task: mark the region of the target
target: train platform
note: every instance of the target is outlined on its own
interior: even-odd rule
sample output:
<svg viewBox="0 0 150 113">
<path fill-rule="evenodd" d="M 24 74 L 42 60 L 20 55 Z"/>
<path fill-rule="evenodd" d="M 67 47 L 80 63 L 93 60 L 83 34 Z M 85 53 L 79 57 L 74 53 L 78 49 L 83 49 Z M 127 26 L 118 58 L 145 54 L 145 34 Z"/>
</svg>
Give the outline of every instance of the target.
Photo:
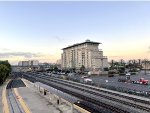
<svg viewBox="0 0 150 113">
<path fill-rule="evenodd" d="M 38 93 L 37 91 L 32 90 L 28 88 L 19 88 L 18 90 L 20 94 L 21 96 L 22 94 L 22 96 L 26 102 L 30 107 L 30 109 L 32 112 L 33 113 L 72 113 L 71 110 L 70 106 L 63 102 L 60 102 L 62 103 L 58 105 L 57 102 L 57 98 L 56 98 L 53 96 L 52 95 L 50 96 L 46 95 L 48 96 L 43 96 L 43 94 L 42 93 Z M 48 99 L 51 98 L 51 100 Z M 37 102 L 36 103 L 36 104 L 33 103 Z M 27 98 L 28 97 L 30 98 Z"/>
<path fill-rule="evenodd" d="M 0 100 L 1 100 L 2 100 L 2 96 L 3 86 L 4 85 L 0 86 Z M 0 113 L 3 113 L 3 106 L 2 101 L 1 101 L 0 102 Z"/>
<path fill-rule="evenodd" d="M 50 109 L 50 112 L 48 113 L 80 113 L 80 112 L 72 108 L 72 107 L 68 101 L 62 98 L 59 100 L 59 104 L 58 105 L 58 100 L 59 96 L 55 95 L 54 91 L 55 93 L 55 91 L 51 89 L 51 92 L 46 92 L 46 95 L 44 95 L 43 89 L 42 87 L 46 86 L 43 83 L 41 88 L 40 86 L 40 90 L 38 86 L 42 84 L 38 83 L 33 83 L 25 79 L 22 79 L 22 80 L 26 85 L 27 86 L 26 89 L 24 87 L 23 89 L 21 88 L 19 89 L 20 93 L 24 93 L 25 90 L 31 91 L 28 93 L 27 94 L 28 96 L 26 97 L 29 97 L 31 93 L 29 93 L 31 92 L 35 94 L 33 95 L 38 97 L 38 99 L 42 99 L 39 101 L 44 101 L 48 104 L 45 104 L 49 107 L 44 109 Z M 28 101 L 27 99 L 27 103 L 29 103 L 29 104 L 35 102 L 33 101 L 37 101 L 37 102 L 40 100 L 33 99 L 29 100 L 34 102 L 29 102 Z M 41 112 L 37 112 L 39 111 L 35 112 L 36 113 L 41 113 Z M 43 107 L 42 110 L 43 111 Z M 45 113 L 47 113 L 46 111 Z M 51 93 L 52 92 L 54 93 Z M 32 107 L 32 104 L 31 105 Z M 42 112 L 43 113 L 45 112 Z"/>
<path fill-rule="evenodd" d="M 35 89 L 35 87 L 31 84 L 33 83 L 26 82 L 22 82 L 21 79 L 18 79 L 16 83 L 15 81 L 14 84 L 12 87 L 12 91 L 11 94 L 13 92 L 15 96 L 14 96 L 17 101 L 19 102 L 16 102 L 21 104 L 19 106 L 25 106 L 26 109 L 31 112 L 23 111 L 26 113 L 58 113 L 73 113 L 71 107 L 64 102 L 61 102 L 59 105 L 56 98 L 54 98 L 50 95 L 42 95 L 44 94 L 38 91 L 40 90 Z M 3 86 L 0 86 L 0 91 L 1 95 L 0 96 L 0 100 L 4 100 L 5 96 L 7 99 L 5 99 L 5 103 L 1 101 L 0 104 L 0 113 L 4 113 L 3 110 L 6 110 L 5 106 L 8 106 L 9 110 L 5 113 L 11 113 L 10 107 L 10 103 L 8 98 L 10 97 L 9 94 L 9 88 L 8 90 L 5 84 L 5 88 Z M 3 96 L 1 96 L 4 91 L 4 88 L 6 93 L 4 93 Z M 22 86 L 22 83 L 25 83 L 25 86 Z M 4 104 L 8 104 L 4 106 L 3 106 Z M 79 113 L 77 112 L 73 112 L 74 113 Z M 10 100 L 12 98 L 11 96 Z M 23 102 L 24 105 L 22 105 Z M 50 100 L 51 97 L 51 102 Z M 21 86 L 20 84 L 21 82 Z"/>
</svg>

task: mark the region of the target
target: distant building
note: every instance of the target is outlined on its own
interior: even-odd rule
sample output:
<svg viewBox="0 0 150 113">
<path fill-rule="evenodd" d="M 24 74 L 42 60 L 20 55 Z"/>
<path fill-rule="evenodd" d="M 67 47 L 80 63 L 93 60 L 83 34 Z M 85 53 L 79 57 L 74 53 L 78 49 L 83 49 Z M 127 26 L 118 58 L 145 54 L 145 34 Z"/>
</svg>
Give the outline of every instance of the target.
<svg viewBox="0 0 150 113">
<path fill-rule="evenodd" d="M 142 69 L 145 69 L 150 70 L 150 61 L 143 61 L 142 64 Z"/>
<path fill-rule="evenodd" d="M 61 59 L 60 59 L 56 61 L 56 64 L 60 65 L 61 63 Z"/>
<path fill-rule="evenodd" d="M 87 41 L 80 43 L 69 46 L 62 49 L 63 51 L 62 55 L 61 56 L 61 66 L 64 70 L 65 69 L 71 68 L 80 69 L 82 65 L 86 68 L 84 69 L 91 70 L 99 70 L 105 67 L 108 67 L 108 63 L 107 58 L 106 56 L 103 56 L 103 51 L 98 49 L 98 47 L 100 43 L 98 42 L 94 42 L 89 40 L 85 40 Z"/>
<path fill-rule="evenodd" d="M 22 66 L 22 61 L 19 61 L 18 64 L 18 66 Z"/>
<path fill-rule="evenodd" d="M 28 66 L 38 66 L 39 65 L 39 61 L 37 60 L 30 60 L 28 61 L 20 61 L 18 62 L 18 66 L 25 66 L 23 67 Z"/>
<path fill-rule="evenodd" d="M 39 61 L 37 60 L 31 60 L 30 62 L 29 60 L 29 65 L 32 66 L 38 66 L 39 65 Z"/>
</svg>

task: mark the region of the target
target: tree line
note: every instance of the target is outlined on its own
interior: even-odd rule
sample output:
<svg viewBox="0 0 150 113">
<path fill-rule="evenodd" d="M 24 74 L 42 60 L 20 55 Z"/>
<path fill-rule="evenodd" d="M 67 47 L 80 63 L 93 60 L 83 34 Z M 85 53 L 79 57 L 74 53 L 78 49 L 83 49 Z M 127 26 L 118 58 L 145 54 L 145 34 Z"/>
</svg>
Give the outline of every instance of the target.
<svg viewBox="0 0 150 113">
<path fill-rule="evenodd" d="M 11 71 L 11 66 L 9 62 L 7 61 L 0 61 L 0 85 L 3 84 L 3 83 L 9 75 Z"/>
</svg>

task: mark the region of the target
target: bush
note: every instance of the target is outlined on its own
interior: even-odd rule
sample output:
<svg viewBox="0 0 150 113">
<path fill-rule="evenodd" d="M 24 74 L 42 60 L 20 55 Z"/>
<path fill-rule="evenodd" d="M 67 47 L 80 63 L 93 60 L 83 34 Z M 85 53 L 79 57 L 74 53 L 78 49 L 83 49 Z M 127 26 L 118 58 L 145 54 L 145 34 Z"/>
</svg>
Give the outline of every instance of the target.
<svg viewBox="0 0 150 113">
<path fill-rule="evenodd" d="M 105 66 L 104 71 L 108 71 L 110 70 L 106 67 Z"/>
</svg>

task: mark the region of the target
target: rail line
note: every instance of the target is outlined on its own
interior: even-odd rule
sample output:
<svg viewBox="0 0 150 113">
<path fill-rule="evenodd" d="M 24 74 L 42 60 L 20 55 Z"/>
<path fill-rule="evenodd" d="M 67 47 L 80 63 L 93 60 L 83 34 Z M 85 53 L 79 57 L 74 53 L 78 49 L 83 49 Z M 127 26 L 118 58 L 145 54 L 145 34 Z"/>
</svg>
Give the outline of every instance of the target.
<svg viewBox="0 0 150 113">
<path fill-rule="evenodd" d="M 88 85 L 75 82 L 65 80 L 61 79 L 61 80 L 57 78 L 45 76 L 44 74 L 45 77 L 52 78 L 58 81 L 64 81 L 65 83 L 69 83 L 83 87 L 93 89 L 93 90 L 102 92 L 113 95 L 120 97 L 125 98 L 129 100 L 134 100 L 132 101 L 139 102 L 145 104 L 150 105 L 150 101 L 148 101 L 136 98 L 124 95 L 120 94 L 121 93 L 117 94 L 119 93 L 114 93 L 114 91 L 106 90 L 105 90 L 101 88 L 96 87 Z"/>
<path fill-rule="evenodd" d="M 87 101 L 95 104 L 96 105 L 100 106 L 106 109 L 108 109 L 113 112 L 118 113 L 130 113 L 126 110 L 121 108 L 119 108 L 115 106 L 110 104 L 106 104 L 105 102 L 101 102 L 101 101 L 93 97 L 94 98 L 84 95 L 83 94 L 78 92 L 72 91 L 69 89 L 69 90 L 61 86 L 64 84 L 62 84 L 57 82 L 57 83 L 53 81 L 49 82 L 51 80 L 46 80 L 46 78 L 43 78 L 39 76 L 36 76 L 36 79 L 39 81 L 51 86 L 57 89 L 70 94 L 77 97 Z M 35 76 L 31 76 L 34 78 Z M 67 87 L 71 87 L 71 88 L 73 87 L 69 86 Z M 66 88 L 66 85 L 65 86 Z"/>
<path fill-rule="evenodd" d="M 62 84 L 58 85 L 59 84 L 54 82 L 52 83 L 48 83 L 48 81 L 43 79 L 43 83 L 44 81 L 47 85 L 47 82 L 49 86 L 50 85 L 55 88 L 62 91 L 70 94 L 79 98 L 87 101 L 94 104 L 104 108 L 107 109 L 108 109 L 116 113 L 130 113 L 126 111 L 116 107 L 112 105 L 107 104 L 96 99 L 85 95 L 83 95 L 83 93 L 76 92 L 72 91 L 69 89 L 69 90 L 60 86 L 62 86 Z M 97 113 L 99 113 L 100 109 L 96 109 L 92 110 L 92 112 Z"/>
<path fill-rule="evenodd" d="M 137 108 L 141 110 L 143 110 L 149 112 L 150 112 L 150 108 L 145 106 L 139 105 L 136 103 L 135 105 L 135 102 L 132 102 L 123 101 L 121 98 L 119 99 L 114 97 L 115 96 L 118 96 L 118 95 L 119 94 L 115 95 L 117 94 L 111 92 L 111 95 L 109 95 L 109 96 L 103 93 L 102 95 L 102 93 L 97 91 L 93 89 L 90 89 L 86 87 L 82 85 L 75 84 L 75 85 L 69 83 L 65 81 L 66 82 L 62 82 L 62 80 L 53 78 L 46 78 L 46 75 L 44 78 L 48 80 L 62 84 L 68 86 L 70 86 L 74 88 L 78 89 L 82 91 L 83 90 L 87 92 L 101 97 L 109 99 L 113 101 L 115 101 L 126 105 L 131 106 L 135 108 Z M 126 97 L 126 100 L 132 99 L 130 98 L 132 97 L 128 98 Z M 125 98 L 123 95 L 122 98 Z M 113 94 L 114 95 L 113 98 L 112 96 Z M 119 97 L 121 97 L 121 96 L 120 94 Z M 149 106 L 149 104 L 146 105 Z M 147 100 L 146 102 L 148 103 Z M 84 87 L 84 89 L 82 88 Z M 135 101 L 135 99 L 133 100 Z M 139 99 L 138 100 L 139 102 Z M 142 102 L 143 104 L 143 101 Z"/>
</svg>

